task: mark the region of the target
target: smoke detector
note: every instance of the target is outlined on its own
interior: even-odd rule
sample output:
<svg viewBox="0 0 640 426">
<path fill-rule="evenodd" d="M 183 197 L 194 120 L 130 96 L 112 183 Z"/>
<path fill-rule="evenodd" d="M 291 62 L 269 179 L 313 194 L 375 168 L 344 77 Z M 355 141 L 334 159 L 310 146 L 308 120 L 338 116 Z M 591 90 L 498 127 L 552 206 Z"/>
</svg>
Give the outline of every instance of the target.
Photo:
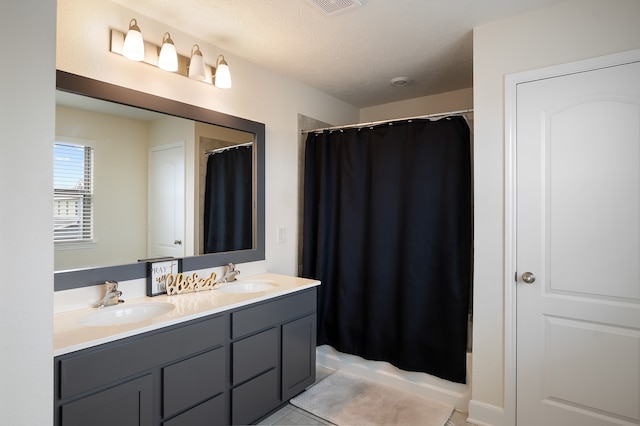
<svg viewBox="0 0 640 426">
<path fill-rule="evenodd" d="M 318 7 L 328 15 L 334 15 L 345 12 L 352 9 L 359 7 L 363 4 L 358 0 L 307 0 L 312 4 Z"/>
<path fill-rule="evenodd" d="M 408 77 L 395 77 L 390 80 L 390 83 L 394 86 L 400 87 L 405 86 L 409 84 L 410 80 Z"/>
</svg>

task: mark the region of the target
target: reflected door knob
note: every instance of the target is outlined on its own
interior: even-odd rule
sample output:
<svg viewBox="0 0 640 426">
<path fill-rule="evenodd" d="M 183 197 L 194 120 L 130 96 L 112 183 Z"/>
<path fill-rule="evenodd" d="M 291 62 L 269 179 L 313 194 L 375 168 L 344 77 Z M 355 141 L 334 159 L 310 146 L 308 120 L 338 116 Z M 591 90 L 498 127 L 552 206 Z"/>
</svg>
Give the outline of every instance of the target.
<svg viewBox="0 0 640 426">
<path fill-rule="evenodd" d="M 182 241 L 180 240 L 174 240 L 174 244 L 177 245 L 181 245 L 182 243 Z"/>
<path fill-rule="evenodd" d="M 535 275 L 531 272 L 526 272 L 522 274 L 522 279 L 525 283 L 530 284 L 534 283 L 536 279 Z"/>
</svg>

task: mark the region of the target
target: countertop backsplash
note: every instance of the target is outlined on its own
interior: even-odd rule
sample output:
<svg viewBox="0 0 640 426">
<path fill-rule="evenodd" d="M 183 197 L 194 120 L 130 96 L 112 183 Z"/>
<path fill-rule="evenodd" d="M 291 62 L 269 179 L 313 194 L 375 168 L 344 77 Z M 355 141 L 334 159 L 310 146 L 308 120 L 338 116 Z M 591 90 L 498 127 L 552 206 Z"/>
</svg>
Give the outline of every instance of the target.
<svg viewBox="0 0 640 426">
<path fill-rule="evenodd" d="M 89 307 L 103 297 L 105 290 L 104 284 L 98 284 L 98 285 L 54 292 L 54 314 Z M 146 292 L 147 278 L 143 278 L 134 280 L 122 281 L 119 282 L 119 289 L 122 293 L 121 299 L 124 300 L 146 296 Z M 253 262 L 238 264 L 235 266 L 241 272 L 237 279 L 249 278 L 248 277 L 266 272 L 266 261 Z M 214 271 L 219 279 L 224 274 L 224 267 L 218 267 L 191 271 L 185 271 L 190 274 L 196 273 L 201 277 L 207 277 Z"/>
</svg>

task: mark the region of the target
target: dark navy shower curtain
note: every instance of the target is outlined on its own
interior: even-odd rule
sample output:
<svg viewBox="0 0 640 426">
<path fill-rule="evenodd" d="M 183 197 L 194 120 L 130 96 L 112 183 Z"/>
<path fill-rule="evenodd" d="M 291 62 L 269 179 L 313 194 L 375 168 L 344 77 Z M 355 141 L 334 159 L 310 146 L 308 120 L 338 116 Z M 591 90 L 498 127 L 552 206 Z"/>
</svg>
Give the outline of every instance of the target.
<svg viewBox="0 0 640 426">
<path fill-rule="evenodd" d="M 253 159 L 251 147 L 240 147 L 209 155 L 207 165 L 205 196 L 204 227 L 204 253 L 213 253 L 246 249 L 252 248 L 252 199 Z"/>
<path fill-rule="evenodd" d="M 467 327 L 472 270 L 472 213 L 470 131 L 464 117 L 450 117 L 436 121 L 408 120 L 359 129 L 348 129 L 310 133 L 307 138 L 305 154 L 302 276 L 321 280 L 318 305 L 318 345 L 327 344 L 344 353 L 357 355 L 370 360 L 387 361 L 401 369 L 428 373 L 451 381 L 464 383 L 466 379 Z"/>
</svg>

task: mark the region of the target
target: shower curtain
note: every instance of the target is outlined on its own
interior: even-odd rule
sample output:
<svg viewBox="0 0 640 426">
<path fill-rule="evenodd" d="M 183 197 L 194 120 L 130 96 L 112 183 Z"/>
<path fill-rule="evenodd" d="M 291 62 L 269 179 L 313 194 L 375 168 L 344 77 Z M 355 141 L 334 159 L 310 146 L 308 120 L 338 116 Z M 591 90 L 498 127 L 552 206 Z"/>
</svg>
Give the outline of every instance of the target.
<svg viewBox="0 0 640 426">
<path fill-rule="evenodd" d="M 305 151 L 302 276 L 322 280 L 318 293 L 318 345 L 327 344 L 342 352 L 373 360 L 386 361 L 404 370 L 428 373 L 455 382 L 464 383 L 466 379 L 467 326 L 472 269 L 472 226 L 470 132 L 464 117 L 454 116 L 436 121 L 410 120 L 368 127 L 309 133 Z"/>
<path fill-rule="evenodd" d="M 252 195 L 253 159 L 251 147 L 237 147 L 218 153 L 210 154 L 207 161 L 204 219 L 204 253 L 214 253 L 239 250 L 252 248 Z"/>
</svg>

